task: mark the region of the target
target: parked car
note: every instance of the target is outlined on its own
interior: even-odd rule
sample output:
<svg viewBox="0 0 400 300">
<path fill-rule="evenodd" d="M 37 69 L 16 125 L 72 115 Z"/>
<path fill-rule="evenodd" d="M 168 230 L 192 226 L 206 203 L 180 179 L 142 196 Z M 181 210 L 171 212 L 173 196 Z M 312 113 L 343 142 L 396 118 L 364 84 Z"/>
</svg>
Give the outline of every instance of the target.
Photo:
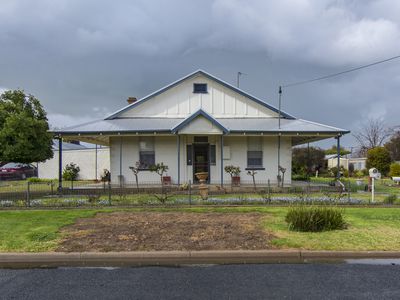
<svg viewBox="0 0 400 300">
<path fill-rule="evenodd" d="M 25 179 L 29 177 L 32 177 L 37 176 L 37 168 L 34 166 L 30 164 L 18 163 L 10 162 L 0 167 L 0 180 L 13 179 Z"/>
</svg>

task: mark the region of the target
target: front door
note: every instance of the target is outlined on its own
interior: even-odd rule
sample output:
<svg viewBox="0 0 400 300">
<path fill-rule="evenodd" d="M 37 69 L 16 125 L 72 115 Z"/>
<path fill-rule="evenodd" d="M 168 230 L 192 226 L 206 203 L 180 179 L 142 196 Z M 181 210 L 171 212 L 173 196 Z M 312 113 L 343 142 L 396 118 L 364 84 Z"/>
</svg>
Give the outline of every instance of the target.
<svg viewBox="0 0 400 300">
<path fill-rule="evenodd" d="M 208 172 L 208 177 L 207 181 L 208 183 L 210 178 L 209 157 L 209 144 L 193 144 L 193 182 L 198 184 L 198 180 L 194 174 L 196 173 L 203 172 Z"/>
</svg>

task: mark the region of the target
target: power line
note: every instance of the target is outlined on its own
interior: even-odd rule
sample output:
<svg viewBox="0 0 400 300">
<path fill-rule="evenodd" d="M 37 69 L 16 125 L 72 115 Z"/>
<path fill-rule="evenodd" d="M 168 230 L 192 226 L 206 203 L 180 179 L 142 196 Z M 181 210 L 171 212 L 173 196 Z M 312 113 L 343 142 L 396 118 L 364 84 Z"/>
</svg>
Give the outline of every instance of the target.
<svg viewBox="0 0 400 300">
<path fill-rule="evenodd" d="M 389 58 L 361 66 L 347 70 L 340 72 L 327 75 L 307 80 L 282 85 L 282 88 L 291 87 L 305 84 L 313 82 L 330 78 L 355 71 L 373 66 L 379 64 L 383 63 L 400 58 L 400 54 Z"/>
</svg>

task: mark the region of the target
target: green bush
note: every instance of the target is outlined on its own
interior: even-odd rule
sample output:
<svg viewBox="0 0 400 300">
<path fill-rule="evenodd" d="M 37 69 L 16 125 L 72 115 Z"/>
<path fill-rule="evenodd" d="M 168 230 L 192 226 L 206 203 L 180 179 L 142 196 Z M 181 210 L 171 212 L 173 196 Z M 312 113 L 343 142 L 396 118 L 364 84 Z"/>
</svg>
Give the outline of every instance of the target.
<svg viewBox="0 0 400 300">
<path fill-rule="evenodd" d="M 385 147 L 374 147 L 376 148 L 369 149 L 367 153 L 367 158 L 366 165 L 367 169 L 374 168 L 376 168 L 382 173 L 383 177 L 387 175 L 390 169 L 391 160 L 390 153 Z"/>
<path fill-rule="evenodd" d="M 300 181 L 306 181 L 308 180 L 308 176 L 305 174 L 293 174 L 292 176 L 292 180 L 297 181 L 295 180 Z"/>
<path fill-rule="evenodd" d="M 70 164 L 67 164 L 63 171 L 63 172 L 62 176 L 64 180 L 72 181 L 77 179 L 78 178 L 78 174 L 80 171 L 80 170 L 79 166 L 71 162 Z"/>
<path fill-rule="evenodd" d="M 392 194 L 390 195 L 389 195 L 385 197 L 383 202 L 386 204 L 393 204 L 397 202 L 397 196 L 396 194 Z"/>
<path fill-rule="evenodd" d="M 400 176 L 400 164 L 398 163 L 393 163 L 390 165 L 390 169 L 389 176 L 393 177 L 396 176 Z"/>
<path fill-rule="evenodd" d="M 333 230 L 343 229 L 347 228 L 347 224 L 344 219 L 343 210 L 336 207 L 327 206 L 323 207 L 315 206 L 297 205 L 289 208 L 288 212 L 285 218 L 285 220 L 289 225 L 290 230 L 305 232 L 317 232 Z"/>
<path fill-rule="evenodd" d="M 35 183 L 49 183 L 53 181 L 52 179 L 48 179 L 33 177 L 31 177 L 27 179 L 28 182 Z"/>
</svg>

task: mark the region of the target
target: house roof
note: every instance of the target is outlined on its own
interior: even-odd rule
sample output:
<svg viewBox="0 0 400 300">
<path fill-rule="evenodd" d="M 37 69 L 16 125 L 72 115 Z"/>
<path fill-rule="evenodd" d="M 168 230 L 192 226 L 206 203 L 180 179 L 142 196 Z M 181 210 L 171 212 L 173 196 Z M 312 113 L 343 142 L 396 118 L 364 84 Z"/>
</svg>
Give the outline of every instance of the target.
<svg viewBox="0 0 400 300">
<path fill-rule="evenodd" d="M 108 116 L 106 120 L 117 118 L 119 115 L 128 110 L 138 106 L 150 99 L 174 87 L 184 81 L 195 76 L 202 75 L 230 89 L 235 92 L 240 94 L 265 107 L 279 114 L 279 110 L 275 107 L 252 95 L 224 81 L 218 78 L 213 75 L 202 70 L 197 70 L 166 86 L 144 97 L 133 103 L 128 105 Z M 282 118 L 295 119 L 295 117 L 283 111 L 281 111 Z"/>
<path fill-rule="evenodd" d="M 190 121 L 190 119 L 200 115 L 211 117 L 203 111 L 199 111 L 188 118 L 123 118 L 107 120 L 99 120 L 75 126 L 69 127 L 54 131 L 54 133 L 63 134 L 97 134 L 101 133 L 106 134 L 131 133 L 140 132 L 138 133 L 155 132 L 173 133 L 180 127 Z M 321 124 L 300 119 L 281 119 L 281 128 L 278 127 L 278 118 L 212 118 L 212 121 L 227 132 L 234 133 L 258 132 L 273 133 L 311 133 L 344 134 L 350 131 L 343 129 Z"/>
</svg>

